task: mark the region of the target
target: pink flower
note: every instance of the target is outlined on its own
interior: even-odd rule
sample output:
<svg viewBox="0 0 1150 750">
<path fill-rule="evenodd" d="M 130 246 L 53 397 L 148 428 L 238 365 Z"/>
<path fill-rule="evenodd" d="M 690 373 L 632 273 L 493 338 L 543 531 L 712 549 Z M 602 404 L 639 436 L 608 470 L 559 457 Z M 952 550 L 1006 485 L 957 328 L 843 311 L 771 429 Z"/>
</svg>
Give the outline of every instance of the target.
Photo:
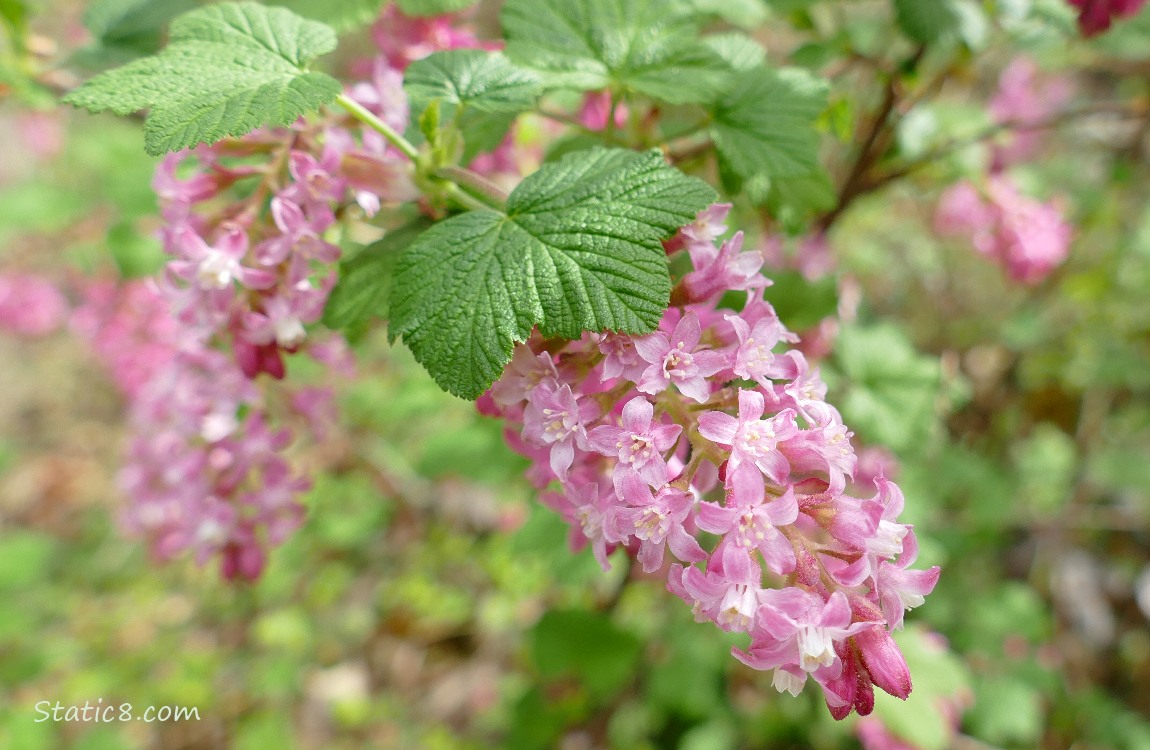
<svg viewBox="0 0 1150 750">
<path fill-rule="evenodd" d="M 617 502 L 613 491 L 602 492 L 598 482 L 587 482 L 575 486 L 566 484 L 564 493 L 549 493 L 542 496 L 544 503 L 559 511 L 568 522 L 572 523 L 569 546 L 576 552 L 590 543 L 594 557 L 604 571 L 610 570 L 608 556 L 615 546 L 615 536 L 610 519 Z"/>
<path fill-rule="evenodd" d="M 909 566 L 917 559 L 918 547 L 913 531 L 910 531 L 903 540 L 903 550 L 897 562 L 884 561 L 879 564 L 875 575 L 876 589 L 883 615 L 892 628 L 902 628 L 905 611 L 923 604 L 925 598 L 936 586 L 940 573 L 940 568 L 936 566 L 926 570 L 908 570 Z"/>
<path fill-rule="evenodd" d="M 551 446 L 550 465 L 553 472 L 561 480 L 565 478 L 574 458 L 576 445 L 582 450 L 589 450 L 586 438 L 585 423 L 597 416 L 598 406 L 588 399 L 581 404 L 569 385 L 555 387 L 545 384 L 531 392 L 524 417 L 524 435 L 536 443 Z"/>
<path fill-rule="evenodd" d="M 636 382 L 648 365 L 639 355 L 633 337 L 619 334 L 604 334 L 599 336 L 597 344 L 599 351 L 604 355 L 601 377 L 604 381 L 619 377 L 623 377 Z"/>
<path fill-rule="evenodd" d="M 694 312 L 688 312 L 680 320 L 669 337 L 660 331 L 635 340 L 636 349 L 640 357 L 649 365 L 644 371 L 638 383 L 638 391 L 654 395 L 666 390 L 669 384 L 675 384 L 682 393 L 700 403 L 705 402 L 711 393 L 706 378 L 727 367 L 727 357 L 718 351 L 697 349 L 702 334 L 698 317 Z"/>
<path fill-rule="evenodd" d="M 905 701 L 912 689 L 912 680 L 905 658 L 898 646 L 885 628 L 880 625 L 874 625 L 860 631 L 854 638 L 862 662 L 873 684 L 893 696 Z"/>
<path fill-rule="evenodd" d="M 851 609 L 845 593 L 835 591 L 827 600 L 802 588 L 766 589 L 762 595 L 763 603 L 758 613 L 755 627 L 751 630 L 752 644 L 746 651 L 734 649 L 734 655 L 749 666 L 760 670 L 784 668 L 785 677 L 776 676 L 775 687 L 796 694 L 808 674 L 821 672 L 821 676 L 836 676 L 841 670 L 841 663 L 834 646 L 873 624 L 864 622 L 851 623 Z"/>
<path fill-rule="evenodd" d="M 777 356 L 772 352 L 787 332 L 776 316 L 763 316 L 751 327 L 743 317 L 736 315 L 724 316 L 735 331 L 738 340 L 733 371 L 736 376 L 754 381 L 765 387 L 772 385 L 772 379 L 795 378 L 798 374 L 795 358 L 789 356 Z"/>
<path fill-rule="evenodd" d="M 728 472 L 733 472 L 744 462 L 754 465 L 773 482 L 779 485 L 785 485 L 790 471 L 790 464 L 778 448 L 778 444 L 798 434 L 794 411 L 788 409 L 768 419 L 763 419 L 765 404 L 762 394 L 756 391 L 740 389 L 738 418 L 733 417 L 723 412 L 715 411 L 706 412 L 699 417 L 699 432 L 704 437 L 731 450 Z"/>
<path fill-rule="evenodd" d="M 1113 18 L 1120 18 L 1132 16 L 1145 4 L 1146 0 L 1069 0 L 1070 4 L 1080 9 L 1078 21 L 1082 34 L 1087 37 L 1094 36 L 1103 32 L 1110 28 Z"/>
<path fill-rule="evenodd" d="M 271 200 L 271 211 L 276 226 L 282 234 L 260 243 L 255 250 L 256 257 L 260 264 L 267 266 L 279 265 L 290 258 L 300 264 L 312 259 L 329 264 L 338 261 L 341 249 L 321 239 L 322 233 L 335 221 L 329 210 L 313 211 L 313 218 L 306 217 L 300 206 L 282 196 Z"/>
<path fill-rule="evenodd" d="M 793 492 L 789 490 L 782 496 L 765 503 L 762 475 L 750 464 L 745 463 L 728 473 L 728 504 L 723 506 L 708 502 L 701 502 L 697 522 L 700 529 L 726 537 L 730 544 L 750 550 L 758 550 L 771 570 L 781 575 L 792 573 L 797 563 L 791 542 L 779 531 L 779 527 L 788 526 L 794 523 L 798 517 L 798 506 Z"/>
<path fill-rule="evenodd" d="M 901 740 L 887 729 L 880 719 L 872 716 L 862 718 L 856 725 L 856 733 L 864 750 L 920 750 L 920 748 Z"/>
<path fill-rule="evenodd" d="M 817 411 L 808 406 L 806 410 L 811 425 L 793 437 L 781 443 L 779 449 L 790 464 L 792 474 L 815 473 L 821 472 L 827 475 L 829 492 L 838 493 L 846 489 L 847 477 L 853 475 L 857 461 L 851 443 L 852 433 L 847 430 L 832 407 L 819 402 L 825 408 Z"/>
<path fill-rule="evenodd" d="M 268 288 L 275 283 L 276 276 L 268 271 L 254 269 L 241 264 L 247 253 L 248 245 L 248 235 L 239 227 L 233 226 L 225 230 L 214 245 L 209 245 L 195 232 L 186 226 L 174 234 L 174 250 L 178 252 L 182 259 L 170 262 L 169 267 L 179 277 L 201 289 L 218 291 L 229 290 L 235 282 L 252 289 Z"/>
<path fill-rule="evenodd" d="M 314 204 L 325 206 L 340 200 L 344 194 L 347 184 L 339 172 L 342 153 L 334 139 L 326 143 L 319 160 L 306 151 L 293 150 L 289 156 L 289 171 L 294 181 L 282 192 L 281 196 L 301 205 Z"/>
<path fill-rule="evenodd" d="M 603 567 L 614 544 L 634 555 L 647 574 L 663 570 L 668 547 L 679 562 L 666 569 L 666 588 L 690 606 L 695 617 L 728 632 L 749 632 L 751 646 L 734 654 L 753 668 L 772 670 L 776 688 L 797 694 L 813 675 L 834 718 L 873 710 L 874 684 L 902 698 L 910 691 L 909 670 L 886 630 L 933 587 L 938 570 L 909 571 L 915 550 L 911 528 L 897 521 L 903 502 L 899 489 L 879 476 L 876 497 L 866 500 L 843 495 L 857 462 L 849 432 L 836 409 L 825 401 L 826 385 L 794 345 L 799 340 L 782 325 L 762 294 L 765 282 L 749 285 L 737 315 L 724 301 L 723 286 L 744 288 L 741 278 L 726 275 L 706 300 L 691 302 L 688 295 L 677 295 L 656 333 L 637 338 L 619 334 L 589 334 L 567 344 L 552 343 L 538 356 L 527 345 L 517 348 L 512 362 L 479 408 L 509 421 L 508 443 L 531 462 L 526 476 L 540 488 L 560 478 L 563 492 L 543 496 L 570 524 L 573 547 L 590 544 Z M 687 248 L 697 272 L 723 255 L 714 245 L 726 207 L 714 206 L 667 246 Z M 722 477 L 725 496 L 722 503 L 710 499 Z M 719 535 L 710 552 L 699 542 Z M 758 388 L 739 388 L 745 379 L 756 380 Z M 601 481 L 610 475 L 613 493 Z"/>
<path fill-rule="evenodd" d="M 682 282 L 691 300 L 702 301 L 729 290 L 744 290 L 757 287 L 765 287 L 769 283 L 758 273 L 764 261 L 762 254 L 751 252 L 742 252 L 743 232 L 738 232 L 734 237 L 723 243 L 717 250 L 711 243 L 692 243 L 687 246 L 695 269 L 684 276 Z"/>
<path fill-rule="evenodd" d="M 334 276 L 329 276 L 327 282 L 318 288 L 313 286 L 309 280 L 304 279 L 272 296 L 263 298 L 261 302 L 262 310 L 245 313 L 243 317 L 243 336 L 249 342 L 258 346 L 274 343 L 280 348 L 294 352 L 308 336 L 304 325 L 316 322 L 322 317 L 324 307 L 334 282 Z"/>
<path fill-rule="evenodd" d="M 450 15 L 422 18 L 409 17 L 403 14 L 396 5 L 390 3 L 372 29 L 372 35 L 377 47 L 393 67 L 402 70 L 411 62 L 422 58 L 436 51 L 484 46 L 471 31 L 454 27 L 454 18 Z"/>
<path fill-rule="evenodd" d="M 586 92 L 578 117 L 580 123 L 589 130 L 601 131 L 606 128 L 610 115 L 611 95 L 609 91 Z M 627 106 L 621 103 L 616 106 L 614 114 L 614 126 L 620 128 L 626 125 L 629 113 Z"/>
<path fill-rule="evenodd" d="M 511 362 L 506 367 L 502 376 L 490 389 L 493 400 L 498 406 L 507 407 L 519 404 L 527 400 L 533 390 L 546 380 L 557 381 L 559 374 L 550 355 L 546 351 L 536 355 L 527 345 L 520 345 L 515 348 Z"/>
<path fill-rule="evenodd" d="M 46 279 L 29 274 L 0 274 L 0 329 L 20 336 L 33 337 L 44 336 L 60 328 L 67 318 L 69 307 L 67 301 L 54 285 Z"/>
<path fill-rule="evenodd" d="M 683 525 L 695 502 L 689 493 L 665 484 L 654 493 L 643 478 L 633 470 L 620 466 L 615 470 L 614 481 L 617 496 L 629 507 L 615 507 L 613 520 L 618 542 L 633 537 L 641 542 L 638 559 L 646 573 L 654 572 L 662 566 L 665 548 L 669 546 L 675 557 L 684 562 L 697 562 L 707 558 L 706 554 L 692 535 L 687 532 Z"/>
<path fill-rule="evenodd" d="M 712 246 L 710 253 L 714 253 L 713 242 L 727 231 L 727 226 L 724 222 L 733 204 L 726 204 L 716 203 L 701 211 L 693 222 L 681 228 L 675 236 L 664 244 L 668 253 L 697 246 Z"/>
<path fill-rule="evenodd" d="M 409 116 L 409 104 L 403 89 L 403 71 L 390 66 L 385 58 L 378 58 L 372 62 L 371 73 L 371 80 L 353 85 L 348 92 L 349 97 L 383 119 L 385 123 L 401 133 L 407 128 Z"/>
<path fill-rule="evenodd" d="M 1024 196 L 1004 176 L 991 179 L 989 190 L 990 199 L 1000 212 L 995 256 L 1004 264 L 1011 279 L 1024 284 L 1035 284 L 1041 281 L 1068 257 L 1073 230 L 1054 204 L 1045 204 Z"/>
<path fill-rule="evenodd" d="M 996 219 L 995 212 L 987 203 L 973 184 L 967 181 L 961 181 L 949 187 L 941 196 L 934 215 L 934 230 L 944 236 L 969 236 L 977 247 L 990 247 L 992 233 L 992 227 Z"/>
<path fill-rule="evenodd" d="M 1005 175 L 996 175 L 989 180 L 985 200 L 970 183 L 961 183 L 949 189 L 941 199 L 936 215 L 936 227 L 940 233 L 968 237 L 978 252 L 1000 263 L 1013 281 L 1026 284 L 1038 283 L 1067 258 L 1073 231 L 1055 204 L 1045 204 L 1020 194 Z"/>
<path fill-rule="evenodd" d="M 762 602 L 761 571 L 752 559 L 750 549 L 736 545 L 723 543 L 709 558 L 706 573 L 694 567 L 673 566 L 668 579 L 668 588 L 691 606 L 696 622 L 712 621 L 723 630 L 730 632 L 746 632 L 752 627 Z"/>
<path fill-rule="evenodd" d="M 187 216 L 193 204 L 201 202 L 215 196 L 223 186 L 221 180 L 199 170 L 186 179 L 180 179 L 177 175 L 177 171 L 181 164 L 189 158 L 190 152 L 184 152 L 167 154 L 157 167 L 152 184 L 163 209 L 164 217 L 170 221 L 177 221 Z"/>
<path fill-rule="evenodd" d="M 1009 125 L 1014 129 L 1006 144 L 995 149 L 995 162 L 999 167 L 1024 161 L 1033 157 L 1042 139 L 1041 132 L 1028 127 L 1039 124 L 1061 109 L 1069 100 L 1073 92 L 1071 84 L 1066 78 L 1053 76 L 1042 80 L 1039 70 L 1032 60 L 1024 57 L 1016 57 L 1000 75 L 998 89 L 990 102 L 990 111 L 996 122 Z"/>
<path fill-rule="evenodd" d="M 622 428 L 609 425 L 596 427 L 588 433 L 588 442 L 591 448 L 604 455 L 617 457 L 621 465 L 631 466 L 652 486 L 660 486 L 669 480 L 668 469 L 663 454 L 675 444 L 682 429 L 680 425 L 653 424 L 653 407 L 647 399 L 637 395 L 625 404 L 622 413 Z"/>
</svg>

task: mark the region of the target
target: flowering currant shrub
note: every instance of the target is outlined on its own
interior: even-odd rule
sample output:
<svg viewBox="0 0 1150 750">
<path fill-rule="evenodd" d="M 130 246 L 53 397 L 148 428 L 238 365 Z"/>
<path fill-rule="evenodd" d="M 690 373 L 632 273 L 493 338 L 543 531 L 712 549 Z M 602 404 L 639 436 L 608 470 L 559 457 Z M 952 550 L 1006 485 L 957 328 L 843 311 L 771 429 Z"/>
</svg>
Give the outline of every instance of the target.
<svg viewBox="0 0 1150 750">
<path fill-rule="evenodd" d="M 42 336 L 66 319 L 111 374 L 128 404 L 131 435 L 120 477 L 126 529 L 147 540 L 156 559 L 214 560 L 227 580 L 255 581 L 268 569 L 270 553 L 306 521 L 302 498 L 314 481 L 292 451 L 295 443 L 321 444 L 337 418 L 333 388 L 296 384 L 291 371 L 307 361 L 329 381 L 355 377 L 354 343 L 379 324 L 408 350 L 440 388 L 501 422 L 510 448 L 526 457 L 539 500 L 568 522 L 573 549 L 660 580 L 696 617 L 740 639 L 733 656 L 794 696 L 812 679 L 835 719 L 872 713 L 875 687 L 905 701 L 913 688 L 907 661 L 892 636 L 941 579 L 939 566 L 915 566 L 919 545 L 881 446 L 859 446 L 820 373 L 861 303 L 858 283 L 837 277 L 831 229 L 858 199 L 975 146 L 974 167 L 937 180 L 929 192 L 936 234 L 995 262 L 1019 290 L 1046 284 L 1069 259 L 1075 235 L 1063 197 L 1037 191 L 1026 170 L 1042 159 L 1046 132 L 1074 114 L 1083 92 L 1021 55 L 1007 67 L 986 109 L 986 132 L 923 144 L 938 113 L 914 120 L 915 108 L 945 87 L 944 53 L 977 48 L 978 3 L 891 0 L 890 26 L 905 53 L 897 62 L 844 54 L 881 80 L 884 94 L 873 114 L 852 120 L 859 105 L 823 77 L 832 46 L 797 50 L 789 67 L 767 57 L 748 4 L 642 0 L 504 0 L 483 39 L 464 0 L 323 3 L 298 0 L 285 7 L 251 2 L 213 2 L 170 17 L 165 45 L 71 87 L 64 101 L 90 111 L 143 116 L 143 147 L 154 157 L 164 268 L 144 281 L 75 284 L 75 310 L 56 288 L 30 276 L 0 276 L 0 327 L 24 336 Z M 1090 37 L 1135 14 L 1143 2 L 1060 2 L 1062 24 Z M 824 290 L 836 299 L 812 319 L 785 325 L 780 301 Z M 317 60 L 338 50 L 340 32 L 371 23 L 369 38 L 323 70 Z M 814 29 L 825 19 L 796 3 L 795 26 Z M 900 407 L 880 413 L 893 423 L 914 409 Z M 914 360 L 882 346 L 875 359 Z"/>
</svg>

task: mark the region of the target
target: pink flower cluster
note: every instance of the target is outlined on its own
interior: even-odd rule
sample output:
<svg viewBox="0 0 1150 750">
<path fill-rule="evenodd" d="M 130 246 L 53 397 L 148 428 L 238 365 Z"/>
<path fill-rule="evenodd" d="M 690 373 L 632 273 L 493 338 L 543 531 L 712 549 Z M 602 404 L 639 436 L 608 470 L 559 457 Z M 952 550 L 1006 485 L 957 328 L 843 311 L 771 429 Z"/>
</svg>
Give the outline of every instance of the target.
<svg viewBox="0 0 1150 750">
<path fill-rule="evenodd" d="M 334 283 L 341 249 L 330 240 L 339 218 L 352 211 L 371 217 L 384 203 L 416 200 L 410 162 L 376 133 L 336 118 L 248 136 L 168 156 L 158 167 L 153 184 L 166 222 L 160 237 L 171 260 L 156 284 L 92 289 L 74 325 L 89 338 L 129 398 L 134 434 L 120 480 L 132 503 L 124 515 L 128 529 L 151 539 L 154 553 L 163 560 L 191 549 L 200 563 L 219 555 L 224 577 L 253 580 L 264 570 L 267 546 L 280 544 L 304 517 L 299 497 L 311 484 L 294 471 L 283 454 L 294 438 L 287 428 L 272 426 L 280 415 L 268 403 L 286 405 L 318 439 L 330 420 L 333 393 L 321 388 L 290 389 L 270 383 L 286 377 L 285 356 L 302 352 L 339 373 L 349 368 L 340 339 L 317 340 L 307 327 L 319 320 Z M 446 45 L 471 45 L 473 37 L 456 34 L 441 20 L 405 21 L 389 11 L 395 24 L 375 27 L 382 51 L 369 67 L 371 80 L 352 86 L 347 94 L 401 132 L 407 127 L 408 110 L 398 66 Z"/>
<path fill-rule="evenodd" d="M 1016 58 L 1000 77 L 998 90 L 990 103 L 990 112 L 997 122 L 1010 128 L 1008 139 L 994 146 L 985 184 L 979 185 L 967 180 L 956 183 L 944 192 L 936 208 L 933 226 L 940 235 L 962 238 L 972 243 L 979 253 L 1002 266 L 1010 279 L 1018 283 L 1032 285 L 1040 282 L 1068 258 L 1074 230 L 1065 219 L 1057 201 L 1041 202 L 1022 194 L 1007 171 L 1008 167 L 1035 158 L 1043 135 L 1035 128 L 1066 104 L 1073 92 L 1069 82 L 1060 78 L 1043 78 L 1034 63 L 1025 58 Z"/>
<path fill-rule="evenodd" d="M 201 564 L 218 554 L 224 578 L 251 580 L 259 576 L 266 562 L 265 546 L 279 544 L 301 521 L 304 510 L 295 497 L 310 485 L 294 474 L 282 453 L 293 438 L 286 429 L 270 430 L 260 390 L 245 375 L 232 358 L 196 339 L 172 314 L 170 306 L 152 282 L 134 282 L 120 286 L 97 282 L 86 290 L 87 301 L 72 315 L 72 330 L 84 340 L 112 374 L 128 400 L 133 435 L 119 482 L 131 501 L 121 516 L 126 530 L 150 538 L 154 555 L 163 561 L 190 549 Z"/>
<path fill-rule="evenodd" d="M 979 253 L 1001 264 L 1011 279 L 1022 284 L 1038 284 L 1068 257 L 1073 229 L 1065 220 L 1060 209 L 1054 203 L 1043 203 L 1021 194 L 1006 174 L 989 177 L 984 193 L 970 181 L 959 182 L 946 190 L 941 198 L 935 213 L 935 228 L 940 235 L 961 237 L 970 241 Z"/>
<path fill-rule="evenodd" d="M 1026 57 L 1021 56 L 1014 59 L 1001 74 L 997 90 L 989 104 L 990 112 L 996 123 L 1011 127 L 1007 141 L 995 147 L 993 171 L 998 171 L 1010 165 L 1033 159 L 1041 144 L 1043 132 L 1036 128 L 1064 108 L 1074 93 L 1072 83 L 1066 77 L 1043 75 L 1034 62 Z"/>
<path fill-rule="evenodd" d="M 69 307 L 67 301 L 53 283 L 42 277 L 25 273 L 0 273 L 0 331 L 23 337 L 37 337 L 49 334 L 60 328 L 67 318 Z"/>
<path fill-rule="evenodd" d="M 482 411 L 507 419 L 509 443 L 533 462 L 528 475 L 537 486 L 555 488 L 543 498 L 571 524 L 574 548 L 589 547 L 606 570 L 612 550 L 622 547 L 648 572 L 665 576 L 669 590 L 690 605 L 698 620 L 750 636 L 749 646 L 733 654 L 752 668 L 773 671 L 776 688 L 797 694 L 809 678 L 818 683 L 835 718 L 871 712 L 874 685 L 903 699 L 911 690 L 911 674 L 888 630 L 901 627 L 905 610 L 920 604 L 936 583 L 939 569 L 911 570 L 918 550 L 911 526 L 897 522 L 904 498 L 896 485 L 879 475 L 873 497 L 857 498 L 846 491 L 857 464 L 850 435 L 837 410 L 825 401 L 826 386 L 806 360 L 762 293 L 770 282 L 760 274 L 762 255 L 741 252 L 742 234 L 718 243 L 729 206 L 716 204 L 668 243 L 668 252 L 687 251 L 694 267 L 679 282 L 661 327 L 650 335 L 589 334 L 575 343 L 534 340 L 518 348 L 505 374 L 480 401 Z M 746 294 L 740 311 L 720 306 L 732 290 Z"/>
<path fill-rule="evenodd" d="M 1147 0 L 1069 0 L 1070 4 L 1079 9 L 1078 24 L 1083 35 L 1088 37 L 1097 35 L 1109 29 L 1114 19 L 1134 16 L 1145 4 Z"/>
</svg>

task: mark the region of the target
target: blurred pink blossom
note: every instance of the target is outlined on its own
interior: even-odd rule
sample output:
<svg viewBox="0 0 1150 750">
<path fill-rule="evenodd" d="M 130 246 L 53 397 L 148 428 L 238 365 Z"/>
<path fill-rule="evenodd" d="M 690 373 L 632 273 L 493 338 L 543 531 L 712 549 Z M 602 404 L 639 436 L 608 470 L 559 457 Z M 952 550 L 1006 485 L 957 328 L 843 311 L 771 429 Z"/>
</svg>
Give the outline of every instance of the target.
<svg viewBox="0 0 1150 750">
<path fill-rule="evenodd" d="M 995 148 L 995 163 L 999 168 L 1033 158 L 1041 142 L 1042 132 L 1031 127 L 1042 123 L 1065 106 L 1073 94 L 1072 84 L 1066 77 L 1051 75 L 1044 75 L 1033 61 L 1023 56 L 1013 60 L 1000 76 L 998 89 L 990 102 L 990 112 L 997 123 L 1010 125 L 1013 130 L 1008 140 Z"/>
<path fill-rule="evenodd" d="M 1044 203 L 1022 195 L 1007 175 L 995 175 L 988 180 L 984 194 L 967 180 L 952 186 L 942 196 L 935 212 L 935 228 L 940 235 L 962 237 L 970 240 L 978 252 L 1002 265 L 1012 280 L 1024 284 L 1038 284 L 1068 257 L 1073 231 L 1056 202 Z"/>
<path fill-rule="evenodd" d="M 63 325 L 68 315 L 68 303 L 58 289 L 47 279 L 31 274 L 0 274 L 0 330 L 20 336 L 37 337 L 52 333 Z"/>
<path fill-rule="evenodd" d="M 1069 0 L 1070 4 L 1079 9 L 1078 23 L 1082 34 L 1087 37 L 1094 36 L 1109 29 L 1114 18 L 1122 18 L 1131 16 L 1138 12 L 1147 0 Z"/>
</svg>

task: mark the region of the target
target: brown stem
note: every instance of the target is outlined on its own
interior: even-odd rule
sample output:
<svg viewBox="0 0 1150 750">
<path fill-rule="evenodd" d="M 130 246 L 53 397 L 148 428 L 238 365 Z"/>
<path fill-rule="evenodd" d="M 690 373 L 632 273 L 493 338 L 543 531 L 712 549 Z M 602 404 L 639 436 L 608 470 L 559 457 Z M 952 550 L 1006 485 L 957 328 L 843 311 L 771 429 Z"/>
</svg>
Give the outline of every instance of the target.
<svg viewBox="0 0 1150 750">
<path fill-rule="evenodd" d="M 856 159 L 839 192 L 839 197 L 835 207 L 820 220 L 819 225 L 820 230 L 825 232 L 862 193 L 861 189 L 865 182 L 865 175 L 882 154 L 888 142 L 883 134 L 889 129 L 891 116 L 895 111 L 898 100 L 898 89 L 899 77 L 897 73 L 891 73 L 884 87 L 882 101 L 871 120 L 870 125 Z M 920 46 L 908 62 L 907 68 L 914 69 L 925 54 L 926 46 Z"/>
<path fill-rule="evenodd" d="M 1033 122 L 1007 121 L 990 125 L 972 136 L 951 141 L 932 149 L 922 156 L 897 168 L 871 178 L 862 185 L 860 195 L 874 191 L 896 180 L 913 173 L 959 150 L 987 140 L 1009 130 L 1026 130 L 1030 131 L 1054 128 L 1081 117 L 1105 113 L 1110 113 L 1125 117 L 1150 117 L 1150 108 L 1144 111 L 1121 102 L 1098 102 L 1086 106 L 1061 112 L 1041 120 Z"/>
</svg>

